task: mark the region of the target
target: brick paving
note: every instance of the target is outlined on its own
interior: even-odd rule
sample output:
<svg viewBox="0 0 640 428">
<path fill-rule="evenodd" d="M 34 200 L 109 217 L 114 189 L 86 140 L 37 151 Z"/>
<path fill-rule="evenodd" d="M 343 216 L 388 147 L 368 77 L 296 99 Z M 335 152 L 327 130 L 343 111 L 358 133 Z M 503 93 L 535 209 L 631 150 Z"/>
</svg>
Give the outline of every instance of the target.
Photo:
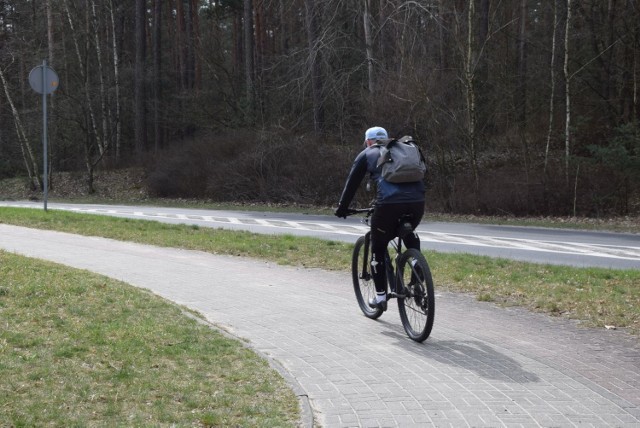
<svg viewBox="0 0 640 428">
<path fill-rule="evenodd" d="M 353 295 L 350 274 L 275 265 L 261 261 L 143 245 L 0 225 L 0 248 L 22 254 L 100 273 L 149 290 L 202 313 L 210 322 L 233 335 L 247 340 L 251 347 L 280 365 L 303 403 L 309 403 L 314 425 L 328 427 L 640 427 L 640 342 L 621 330 L 585 329 L 574 322 L 533 313 L 517 308 L 500 308 L 465 295 L 437 292 L 435 325 L 431 337 L 421 345 L 410 341 L 403 331 L 394 302 L 377 322 L 361 316 Z M 300 424 L 311 425 L 308 416 Z M 432 267 L 437 284 L 437 266 Z"/>
</svg>

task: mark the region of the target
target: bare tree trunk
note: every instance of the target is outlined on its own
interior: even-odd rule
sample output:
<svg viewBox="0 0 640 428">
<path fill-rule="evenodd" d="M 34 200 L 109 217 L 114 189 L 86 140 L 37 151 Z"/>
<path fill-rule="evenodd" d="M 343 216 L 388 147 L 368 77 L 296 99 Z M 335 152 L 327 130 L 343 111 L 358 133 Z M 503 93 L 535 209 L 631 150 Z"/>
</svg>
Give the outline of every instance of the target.
<svg viewBox="0 0 640 428">
<path fill-rule="evenodd" d="M 145 39 L 146 35 L 145 27 L 146 17 L 146 0 L 136 0 L 135 5 L 135 63 L 134 72 L 135 120 L 135 147 L 137 156 L 140 158 L 147 145 L 146 120 L 146 107 L 145 78 L 144 71 L 145 67 L 146 47 Z"/>
<path fill-rule="evenodd" d="M 518 111 L 518 121 L 521 127 L 526 121 L 527 117 L 526 113 L 527 109 L 527 91 L 526 93 L 527 71 L 526 63 L 527 57 L 526 30 L 527 16 L 528 11 L 527 4 L 527 0 L 521 0 L 520 5 L 519 34 L 517 48 L 518 54 L 517 58 L 518 88 L 516 92 L 517 96 L 517 103 L 520 103 Z"/>
<path fill-rule="evenodd" d="M 374 91 L 374 78 L 373 49 L 373 45 L 371 31 L 371 27 L 370 0 L 364 0 L 364 11 L 363 15 L 364 27 L 364 31 L 366 51 L 367 60 L 368 80 L 368 90 L 371 95 Z"/>
<path fill-rule="evenodd" d="M 398 65 L 397 72 L 399 76 L 403 76 L 404 72 L 405 62 L 408 56 L 407 53 L 408 46 L 406 40 L 407 29 L 411 24 L 409 23 L 410 13 L 410 8 L 404 8 L 404 12 L 401 23 L 399 27 L 400 34 L 396 41 L 396 46 L 398 47 L 399 57 L 397 61 Z"/>
<path fill-rule="evenodd" d="M 48 65 L 52 67 L 54 58 L 54 35 L 53 30 L 54 26 L 53 21 L 53 16 L 51 8 L 51 0 L 46 0 L 45 4 L 47 21 L 47 34 L 48 56 Z M 49 189 L 52 188 L 52 164 L 51 160 L 52 156 L 48 156 L 47 175 L 47 185 Z M 54 116 L 54 95 L 52 92 L 50 99 L 50 104 L 49 115 Z M 54 153 L 51 149 L 51 139 L 47 138 L 46 144 L 47 144 L 48 153 Z"/>
<path fill-rule="evenodd" d="M 473 28 L 473 18 L 475 14 L 474 0 L 468 0 L 467 30 L 467 49 L 465 61 L 465 80 L 467 111 L 467 127 L 469 147 L 476 194 L 479 189 L 479 175 L 477 159 L 476 134 L 476 106 L 474 80 L 473 45 L 474 45 Z"/>
<path fill-rule="evenodd" d="M 640 120 L 640 111 L 638 107 L 638 57 L 640 45 L 640 26 L 637 23 L 634 31 L 633 54 L 632 81 L 633 79 L 632 85 L 633 89 L 632 100 L 632 116 L 633 120 Z"/>
<path fill-rule="evenodd" d="M 254 6 L 255 42 L 255 63 L 256 73 L 259 73 L 262 69 L 263 57 L 264 59 L 266 45 L 265 40 L 265 28 L 264 1 L 256 0 Z"/>
<path fill-rule="evenodd" d="M 309 61 L 311 76 L 311 80 L 313 104 L 313 114 L 314 130 L 316 134 L 320 134 L 324 128 L 324 110 L 322 96 L 323 87 L 321 71 L 321 55 L 319 33 L 319 29 L 317 23 L 317 10 L 315 0 L 305 0 L 306 12 L 306 22 L 308 39 L 309 53 Z"/>
<path fill-rule="evenodd" d="M 186 0 L 187 5 L 185 17 L 186 52 L 185 57 L 186 61 L 185 68 L 185 76 L 186 88 L 193 89 L 195 85 L 195 63 L 194 40 L 194 17 L 195 11 L 191 0 Z"/>
<path fill-rule="evenodd" d="M 241 12 L 237 12 L 233 14 L 232 35 L 233 33 L 233 69 L 234 75 L 241 76 L 241 72 L 243 61 L 243 57 L 244 53 L 243 51 L 244 35 L 242 23 L 243 11 Z"/>
<path fill-rule="evenodd" d="M 191 0 L 192 4 L 193 18 L 192 16 L 193 52 L 193 58 L 194 86 L 197 90 L 202 88 L 202 67 L 199 53 L 201 49 L 200 26 L 199 0 Z"/>
<path fill-rule="evenodd" d="M 63 0 L 63 4 L 66 12 L 78 61 L 78 67 L 84 84 L 85 100 L 89 112 L 91 129 L 95 136 L 98 148 L 102 155 L 102 144 L 98 141 L 99 137 L 97 129 L 96 120 L 91 101 L 90 94 L 89 75 L 85 70 L 85 64 L 83 60 L 74 23 L 70 11 L 67 0 Z"/>
<path fill-rule="evenodd" d="M 91 140 L 88 134 L 85 139 L 85 165 L 87 173 L 86 180 L 87 189 L 89 194 L 95 193 L 94 182 L 95 164 L 91 158 L 90 151 L 89 149 L 91 145 Z"/>
<path fill-rule="evenodd" d="M 488 71 L 488 61 L 486 52 L 486 48 L 489 38 L 490 12 L 490 0 L 480 0 L 480 23 L 478 31 L 478 40 L 482 54 L 478 60 L 477 79 L 479 82 L 483 82 L 487 81 Z"/>
<path fill-rule="evenodd" d="M 42 180 L 38 174 L 38 167 L 35 159 L 33 150 L 26 135 L 19 113 L 14 104 L 10 94 L 7 82 L 1 67 L 0 69 L 0 79 L 2 82 L 5 94 L 13 115 L 16 130 L 26 168 L 29 176 L 32 189 L 37 187 L 44 189 Z"/>
<path fill-rule="evenodd" d="M 570 35 L 571 13 L 572 0 L 566 0 L 567 13 L 565 27 L 564 65 L 565 91 L 566 104 L 565 109 L 566 116 L 565 123 L 565 180 L 568 185 L 569 183 L 569 173 L 570 141 L 570 126 L 571 112 L 570 103 L 571 99 L 570 94 L 570 83 L 571 77 L 569 74 L 568 66 L 569 60 Z"/>
<path fill-rule="evenodd" d="M 442 17 L 443 21 L 443 25 L 438 25 L 439 43 L 439 53 L 438 67 L 442 70 L 446 69 L 448 65 L 448 57 L 447 53 L 449 32 L 446 27 L 447 22 L 447 18 L 446 9 L 443 1 L 439 1 L 437 6 L 438 10 L 438 15 Z"/>
<path fill-rule="evenodd" d="M 276 50 L 279 50 L 283 54 L 288 52 L 289 48 L 289 35 L 291 31 L 291 24 L 287 22 L 286 15 L 286 8 L 284 4 L 283 0 L 278 1 L 278 17 L 276 18 L 280 23 L 281 29 L 280 33 L 279 42 L 276 47 Z"/>
<path fill-rule="evenodd" d="M 518 41 L 517 46 L 517 91 L 516 89 L 517 98 L 516 102 L 518 129 L 522 146 L 522 156 L 527 196 L 527 200 L 529 200 L 528 196 L 530 171 L 530 151 L 528 141 L 527 126 L 527 27 L 528 9 L 527 0 L 520 0 L 519 12 L 520 12 Z"/>
<path fill-rule="evenodd" d="M 186 85 L 185 81 L 186 71 L 185 73 L 186 62 L 184 44 L 184 36 L 185 16 L 183 0 L 175 0 L 175 22 L 176 26 L 175 31 L 175 39 L 173 44 L 175 52 L 176 80 L 179 89 L 181 90 L 185 89 Z"/>
<path fill-rule="evenodd" d="M 51 0 L 46 0 L 45 7 L 46 7 L 47 25 L 48 54 L 48 64 L 51 65 L 53 64 L 54 56 L 54 52 L 53 48 L 54 44 L 53 29 L 53 18 L 51 8 Z"/>
<path fill-rule="evenodd" d="M 579 169 L 580 164 L 578 163 L 576 170 L 576 174 L 574 184 L 573 207 L 572 214 L 573 212 L 573 217 L 576 217 L 577 209 L 577 191 L 578 187 Z"/>
<path fill-rule="evenodd" d="M 154 121 L 154 149 L 156 153 L 162 145 L 162 138 L 160 122 L 160 111 L 162 91 L 161 77 L 162 33 L 162 0 L 154 0 L 153 13 L 153 39 L 152 43 L 153 49 L 153 73 Z"/>
<path fill-rule="evenodd" d="M 253 123 L 254 91 L 254 46 L 253 13 L 252 0 L 244 0 L 244 33 L 243 31 L 244 64 L 246 92 L 246 96 L 249 113 L 249 121 Z"/>
<path fill-rule="evenodd" d="M 550 68 L 550 85 L 551 89 L 549 101 L 549 124 L 547 134 L 544 158 L 544 168 L 543 173 L 544 187 L 545 195 L 547 190 L 547 173 L 549 154 L 554 118 L 554 105 L 556 80 L 555 75 L 556 39 L 558 18 L 557 15 L 557 0 L 553 0 L 553 27 Z"/>
<path fill-rule="evenodd" d="M 378 26 L 379 30 L 378 37 L 378 54 L 380 66 L 386 70 L 387 65 L 384 61 L 385 59 L 387 38 L 385 34 L 386 34 L 386 24 L 387 14 L 385 13 L 388 2 L 387 0 L 379 0 L 379 4 L 378 11 L 379 14 L 378 19 Z"/>
<path fill-rule="evenodd" d="M 119 70 L 119 56 L 117 46 L 117 38 L 115 22 L 115 17 L 113 0 L 110 0 L 110 14 L 111 28 L 113 35 L 112 49 L 113 59 L 114 77 L 115 99 L 116 106 L 115 113 L 116 130 L 115 141 L 115 146 L 116 154 L 115 152 L 116 161 L 119 161 L 121 157 L 121 122 L 120 118 L 121 114 L 120 93 Z"/>
<path fill-rule="evenodd" d="M 95 47 L 95 50 L 98 67 L 98 73 L 100 89 L 100 97 L 102 121 L 102 138 L 97 140 L 102 143 L 102 147 L 100 149 L 101 154 L 104 154 L 107 150 L 109 146 L 107 139 L 109 132 L 108 132 L 106 92 L 104 80 L 104 73 L 102 65 L 102 48 L 99 36 L 100 24 L 96 13 L 95 0 L 91 0 L 91 6 Z"/>
</svg>

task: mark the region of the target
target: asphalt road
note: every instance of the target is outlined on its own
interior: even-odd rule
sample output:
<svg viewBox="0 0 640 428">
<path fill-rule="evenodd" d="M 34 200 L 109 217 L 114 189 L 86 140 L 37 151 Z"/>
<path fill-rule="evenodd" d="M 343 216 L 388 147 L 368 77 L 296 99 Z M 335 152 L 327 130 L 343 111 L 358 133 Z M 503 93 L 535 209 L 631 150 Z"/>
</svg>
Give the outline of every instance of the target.
<svg viewBox="0 0 640 428">
<path fill-rule="evenodd" d="M 619 269 L 640 269 L 640 234 L 633 234 L 524 227 L 436 222 L 423 222 L 418 229 L 423 248 L 446 252 L 459 252 L 540 263 L 586 267 L 599 267 Z M 257 233 L 272 234 L 289 234 L 352 242 L 367 229 L 358 218 L 338 219 L 332 216 L 324 216 L 284 213 L 244 211 L 230 211 L 142 206 L 129 206 L 49 203 L 48 208 L 52 210 L 63 210 L 182 224 L 194 224 L 205 227 L 245 230 Z M 0 206 L 11 206 L 43 209 L 42 203 L 32 202 L 0 202 Z"/>
</svg>

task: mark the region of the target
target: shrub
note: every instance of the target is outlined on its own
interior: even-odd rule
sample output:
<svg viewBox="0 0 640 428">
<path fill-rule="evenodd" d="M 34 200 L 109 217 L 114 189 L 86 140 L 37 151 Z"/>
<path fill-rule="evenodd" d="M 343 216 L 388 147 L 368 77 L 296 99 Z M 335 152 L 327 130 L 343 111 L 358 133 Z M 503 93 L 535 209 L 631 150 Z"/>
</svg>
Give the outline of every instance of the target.
<svg viewBox="0 0 640 428">
<path fill-rule="evenodd" d="M 199 136 L 183 145 L 180 149 L 167 150 L 159 154 L 148 173 L 148 184 L 151 195 L 162 197 L 195 197 L 221 201 L 291 203 L 332 205 L 336 203 L 341 191 L 355 151 L 311 137 L 294 137 L 286 134 L 242 131 Z"/>
</svg>

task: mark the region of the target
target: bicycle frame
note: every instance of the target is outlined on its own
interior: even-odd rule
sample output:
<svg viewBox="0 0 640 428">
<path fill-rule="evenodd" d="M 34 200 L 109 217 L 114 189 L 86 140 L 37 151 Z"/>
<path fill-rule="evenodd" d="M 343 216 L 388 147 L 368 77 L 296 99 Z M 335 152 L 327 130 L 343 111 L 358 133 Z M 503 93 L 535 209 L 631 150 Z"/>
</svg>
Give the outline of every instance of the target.
<svg viewBox="0 0 640 428">
<path fill-rule="evenodd" d="M 404 239 L 410 233 L 414 233 L 413 222 L 411 216 L 402 216 L 398 222 L 395 237 L 390 240 L 385 252 L 385 264 L 387 279 L 387 299 L 397 298 L 400 318 L 407 335 L 413 340 L 420 342 L 424 341 L 430 335 L 433 324 L 435 307 L 433 281 L 427 261 L 419 249 L 407 248 Z M 365 234 L 357 239 L 353 250 L 352 263 L 352 277 L 354 290 L 357 302 L 364 315 L 371 319 L 378 319 L 386 309 L 386 305 L 369 304 L 376 294 L 375 284 L 372 277 L 371 227 Z M 361 221 L 370 227 L 370 218 L 373 212 L 373 208 L 353 210 L 349 214 L 363 213 L 367 214 Z M 396 253 L 392 260 L 390 255 L 395 249 Z"/>
<path fill-rule="evenodd" d="M 395 267 L 388 250 L 385 255 L 386 259 L 385 260 L 387 278 L 388 296 L 390 298 L 405 297 L 403 293 L 398 293 L 397 286 L 397 279 L 395 275 Z M 371 232 L 367 231 L 364 236 L 365 236 L 364 256 L 362 261 L 362 265 L 360 277 L 369 280 L 371 275 L 369 268 L 371 262 L 370 247 L 370 238 Z M 402 237 L 398 236 L 389 242 L 389 243 L 395 252 L 394 261 L 402 253 L 403 242 Z M 355 210 L 358 212 L 366 212 L 366 216 L 361 221 L 368 226 L 370 226 L 369 221 L 374 209 L 370 208 L 369 209 Z"/>
</svg>

